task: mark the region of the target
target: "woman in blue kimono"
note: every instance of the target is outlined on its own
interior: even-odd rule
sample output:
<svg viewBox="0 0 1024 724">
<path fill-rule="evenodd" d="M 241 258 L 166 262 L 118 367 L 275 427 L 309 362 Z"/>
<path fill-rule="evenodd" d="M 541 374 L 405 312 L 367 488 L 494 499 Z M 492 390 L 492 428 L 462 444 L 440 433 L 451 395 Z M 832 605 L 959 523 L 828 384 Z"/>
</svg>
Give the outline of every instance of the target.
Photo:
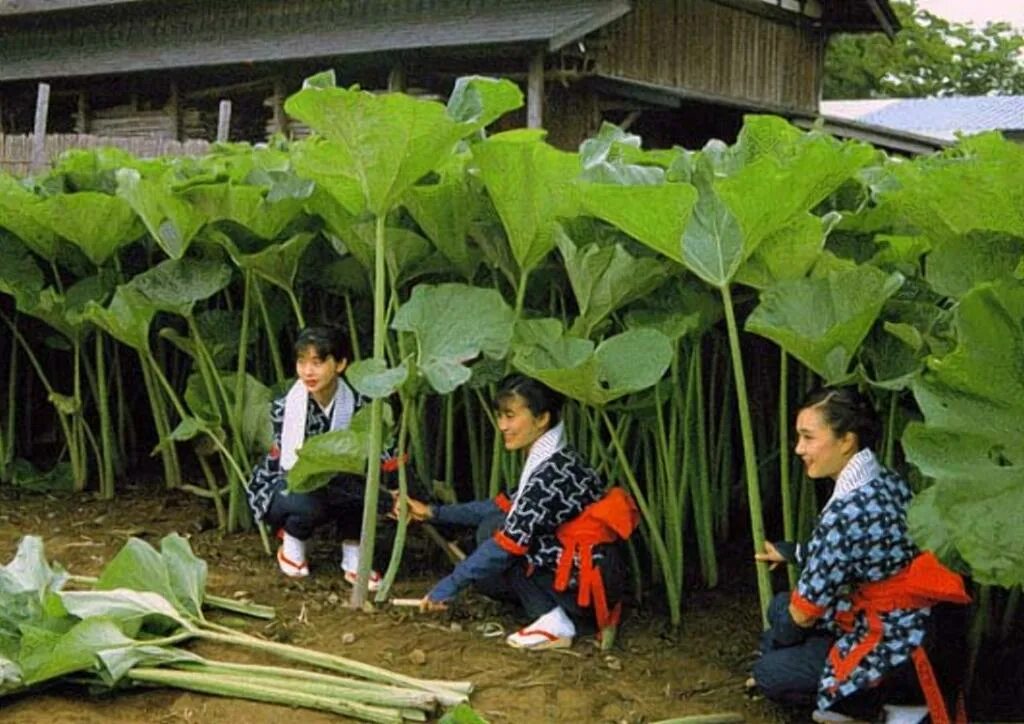
<svg viewBox="0 0 1024 724">
<path fill-rule="evenodd" d="M 881 425 L 869 400 L 852 388 L 826 388 L 810 393 L 797 415 L 797 451 L 810 478 L 835 480 L 835 487 L 806 546 L 769 542 L 756 559 L 776 565 L 787 561 L 802 566 L 795 591 L 777 595 L 769 609 L 769 625 L 762 642 L 762 655 L 753 668 L 753 684 L 771 699 L 793 704 L 817 703 L 816 721 L 841 721 L 850 716 L 874 718 L 889 687 L 902 679 L 910 683 L 915 669 L 923 684 L 935 678 L 922 647 L 932 604 L 941 601 L 967 602 L 961 578 L 941 565 L 930 553 L 921 554 L 908 535 L 906 510 L 912 494 L 906 480 L 880 464 L 871 449 L 880 436 Z M 945 706 L 940 694 L 923 686 L 929 708 Z"/>
<path fill-rule="evenodd" d="M 272 403 L 270 412 L 274 443 L 270 451 L 255 468 L 246 491 L 248 503 L 256 520 L 265 522 L 282 539 L 277 555 L 278 567 L 286 576 L 298 578 L 308 576 L 307 543 L 316 528 L 328 522 L 336 523 L 344 536 L 342 566 L 347 581 L 354 584 L 359 561 L 359 543 L 365 483 L 361 475 L 337 474 L 328 485 L 310 493 L 295 493 L 287 490 L 287 474 L 296 462 L 299 449 L 306 438 L 335 430 L 346 429 L 363 402 L 343 377 L 350 357 L 344 330 L 339 327 L 314 327 L 301 330 L 294 345 L 296 381 L 286 394 Z M 372 591 L 379 586 L 380 574 L 373 571 L 368 585 Z M 390 500 L 383 500 L 379 511 L 385 513 L 390 508 Z M 381 464 L 388 470 L 386 458 Z"/>
</svg>

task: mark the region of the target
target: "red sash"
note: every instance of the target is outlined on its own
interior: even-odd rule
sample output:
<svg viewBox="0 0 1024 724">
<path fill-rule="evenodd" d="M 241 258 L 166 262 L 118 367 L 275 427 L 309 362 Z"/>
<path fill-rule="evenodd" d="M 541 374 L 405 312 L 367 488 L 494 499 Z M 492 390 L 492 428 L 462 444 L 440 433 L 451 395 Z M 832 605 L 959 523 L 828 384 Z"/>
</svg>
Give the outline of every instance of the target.
<svg viewBox="0 0 1024 724">
<path fill-rule="evenodd" d="M 966 604 L 971 601 L 961 576 L 943 566 L 931 551 L 920 554 L 904 569 L 884 580 L 861 584 L 851 597 L 852 609 L 836 613 L 836 622 L 845 631 L 852 632 L 858 613 L 866 614 L 868 625 L 867 635 L 843 657 L 834 645 L 829 654 L 838 683 L 845 681 L 865 656 L 875 648 L 882 638 L 883 628 L 880 614 L 897 609 L 919 609 L 943 602 Z M 950 718 L 931 664 L 923 648 L 919 646 L 913 651 L 912 658 L 933 724 L 949 724 Z M 962 707 L 958 707 L 957 722 L 961 721 Z"/>
<path fill-rule="evenodd" d="M 556 591 L 563 591 L 568 587 L 575 555 L 579 554 L 579 591 L 577 600 L 580 606 L 587 607 L 593 603 L 598 630 L 618 623 L 621 613 L 621 602 L 617 603 L 613 610 L 609 611 L 602 578 L 598 569 L 593 566 L 592 552 L 593 546 L 627 539 L 639 522 L 639 512 L 633 499 L 624 489 L 615 487 L 599 500 L 589 505 L 575 518 L 557 528 L 556 535 L 563 548 L 557 564 L 554 586 Z"/>
</svg>

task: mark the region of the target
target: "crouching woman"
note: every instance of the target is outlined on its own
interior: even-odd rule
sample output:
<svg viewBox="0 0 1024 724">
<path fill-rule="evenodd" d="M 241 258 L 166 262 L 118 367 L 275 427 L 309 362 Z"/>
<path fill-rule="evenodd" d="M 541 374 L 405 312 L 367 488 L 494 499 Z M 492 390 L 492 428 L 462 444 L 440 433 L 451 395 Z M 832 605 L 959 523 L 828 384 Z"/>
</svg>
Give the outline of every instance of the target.
<svg viewBox="0 0 1024 724">
<path fill-rule="evenodd" d="M 770 542 L 755 558 L 776 565 L 787 561 L 802 566 L 795 591 L 775 596 L 769 610 L 769 627 L 762 640 L 762 655 L 753 667 L 753 684 L 771 699 L 794 705 L 816 704 L 815 721 L 841 721 L 846 718 L 873 719 L 884 701 L 902 680 L 912 683 L 915 672 L 934 721 L 950 721 L 923 645 L 932 605 L 942 601 L 968 603 L 961 577 L 942 566 L 931 553 L 921 553 L 908 536 L 907 509 L 912 493 L 905 479 L 882 466 L 871 451 L 882 427 L 870 402 L 853 388 L 826 388 L 810 393 L 797 415 L 797 450 L 811 479 L 835 479 L 835 487 L 806 546 Z"/>
<path fill-rule="evenodd" d="M 516 648 L 537 650 L 570 646 L 577 633 L 614 626 L 618 619 L 626 573 L 619 541 L 629 535 L 639 518 L 632 500 L 618 487 L 605 494 L 605 484 L 574 448 L 567 444 L 561 419 L 563 397 L 536 380 L 515 373 L 502 380 L 493 405 L 506 450 L 526 452 L 526 459 L 514 493 L 502 493 L 492 500 L 437 506 L 409 499 L 409 513 L 412 520 L 476 527 L 478 546 L 426 595 L 420 608 L 429 611 L 443 610 L 461 591 L 472 584 L 486 595 L 516 598 L 533 622 L 507 637 L 507 643 Z"/>
</svg>

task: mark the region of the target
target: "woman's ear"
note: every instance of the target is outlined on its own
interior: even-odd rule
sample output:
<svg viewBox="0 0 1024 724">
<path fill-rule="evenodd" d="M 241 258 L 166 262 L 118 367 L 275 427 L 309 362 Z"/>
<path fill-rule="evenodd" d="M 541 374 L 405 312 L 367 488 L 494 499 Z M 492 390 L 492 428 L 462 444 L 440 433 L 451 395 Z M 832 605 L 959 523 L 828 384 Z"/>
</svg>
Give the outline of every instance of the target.
<svg viewBox="0 0 1024 724">
<path fill-rule="evenodd" d="M 342 358 L 335 363 L 336 370 L 336 374 L 340 375 L 344 372 L 348 365 L 348 361 L 347 358 Z"/>
<path fill-rule="evenodd" d="M 551 413 L 548 411 L 543 411 L 540 415 L 536 416 L 538 426 L 546 430 L 550 429 L 551 425 Z"/>
<path fill-rule="evenodd" d="M 840 446 L 844 453 L 851 456 L 857 453 L 859 449 L 859 443 L 858 436 L 852 431 L 847 431 L 840 439 Z"/>
</svg>

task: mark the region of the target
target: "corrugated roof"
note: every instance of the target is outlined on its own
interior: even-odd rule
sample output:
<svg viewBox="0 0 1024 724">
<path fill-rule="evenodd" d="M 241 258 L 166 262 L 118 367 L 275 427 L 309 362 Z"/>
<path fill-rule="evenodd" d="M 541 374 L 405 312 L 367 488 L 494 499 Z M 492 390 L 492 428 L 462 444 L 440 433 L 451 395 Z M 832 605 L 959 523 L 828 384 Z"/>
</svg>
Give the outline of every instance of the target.
<svg viewBox="0 0 1024 724">
<path fill-rule="evenodd" d="M 148 0 L 0 0 L 0 16 L 14 16 L 61 11 L 100 6 L 128 3 L 143 2 Z"/>
<path fill-rule="evenodd" d="M 847 118 L 872 125 L 901 130 L 952 141 L 958 132 L 968 134 L 993 130 L 1002 131 L 1024 131 L 1024 96 L 980 96 L 966 97 L 907 99 L 891 99 L 878 108 L 877 101 L 828 101 L 821 104 L 822 115 Z"/>
<path fill-rule="evenodd" d="M 175 21 L 153 24 L 164 34 L 107 44 L 104 32 L 82 32 L 76 23 L 75 42 L 54 42 L 42 53 L 32 43 L 23 43 L 18 47 L 0 42 L 0 81 L 91 75 L 162 69 L 345 56 L 385 51 L 508 44 L 545 44 L 552 52 L 621 17 L 632 8 L 628 0 L 515 0 L 488 4 L 461 5 L 463 12 L 440 12 L 442 3 L 414 5 L 415 10 L 385 17 L 366 12 L 357 16 L 347 16 L 344 23 L 319 22 L 300 28 L 259 28 L 256 32 L 220 27 L 191 28 L 187 34 L 174 33 Z M 98 27 L 109 20 L 95 19 Z"/>
</svg>

